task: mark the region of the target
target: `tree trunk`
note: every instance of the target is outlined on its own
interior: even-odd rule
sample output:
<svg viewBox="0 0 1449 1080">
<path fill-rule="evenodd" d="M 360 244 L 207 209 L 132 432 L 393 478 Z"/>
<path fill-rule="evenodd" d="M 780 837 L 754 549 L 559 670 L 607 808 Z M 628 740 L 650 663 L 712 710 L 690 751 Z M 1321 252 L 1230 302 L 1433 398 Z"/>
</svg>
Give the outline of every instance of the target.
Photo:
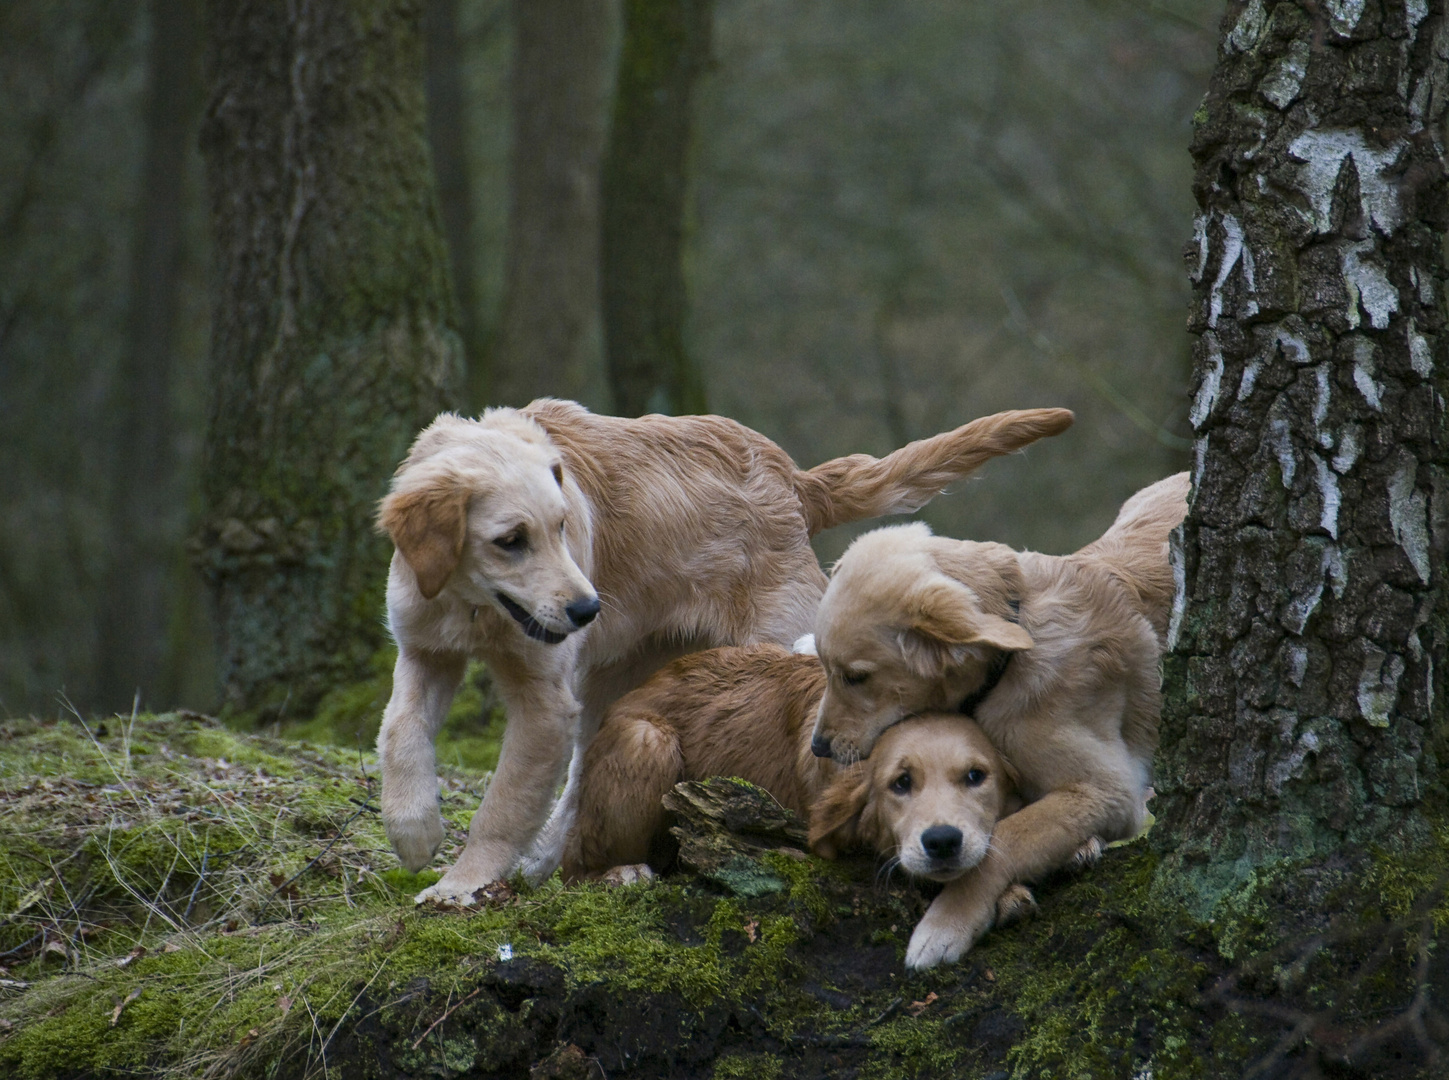
<svg viewBox="0 0 1449 1080">
<path fill-rule="evenodd" d="M 588 397 L 599 355 L 599 173 L 607 120 L 608 62 L 616 9 L 600 0 L 513 0 L 514 48 L 511 88 L 513 135 L 510 179 L 511 195 L 502 316 L 491 367 L 490 403 L 521 405 L 540 395 L 577 399 Z"/>
<path fill-rule="evenodd" d="M 1187 251 L 1195 288 L 1194 497 L 1173 554 L 1179 585 L 1167 663 L 1156 838 L 1200 909 L 1265 863 L 1330 854 L 1352 844 L 1416 842 L 1427 837 L 1423 806 L 1440 798 L 1448 699 L 1434 684 L 1446 669 L 1446 546 L 1449 542 L 1449 457 L 1442 237 L 1449 220 L 1441 140 L 1446 98 L 1446 31 L 1443 3 L 1395 5 L 1230 3 L 1216 71 L 1195 122 L 1197 241 Z"/>
<path fill-rule="evenodd" d="M 712 0 L 624 0 L 624 27 L 611 135 L 603 170 L 603 310 L 607 363 L 618 414 L 632 416 L 651 411 L 679 414 L 706 412 L 704 387 L 698 370 L 685 351 L 683 337 L 686 297 L 682 257 L 687 167 L 692 131 L 692 90 L 709 61 L 713 10 Z"/>
<path fill-rule="evenodd" d="M 173 465 L 172 367 L 183 249 L 184 190 L 189 143 L 199 111 L 199 12 L 196 0 L 155 0 L 151 5 L 151 36 L 148 59 L 149 82 L 144 117 L 146 136 L 133 250 L 127 349 L 115 382 L 113 413 L 118 419 L 110 485 L 108 574 L 100 609 L 97 704 L 110 709 L 130 708 L 137 693 L 150 705 L 175 688 L 163 687 L 172 560 L 181 497 Z"/>
<path fill-rule="evenodd" d="M 272 716 L 302 712 L 335 682 L 363 674 L 367 658 L 383 643 L 382 604 L 389 550 L 372 525 L 375 503 L 418 428 L 454 402 L 461 379 L 461 357 L 426 139 L 421 14 L 419 0 L 361 0 L 343 5 L 298 0 L 213 0 L 210 15 L 210 104 L 203 132 L 216 260 L 212 347 L 214 394 L 203 479 L 207 516 L 197 542 L 198 558 L 214 589 L 221 623 L 221 674 L 227 708 Z"/>
<path fill-rule="evenodd" d="M 425 27 L 427 122 L 442 221 L 449 254 L 454 289 L 470 387 L 487 387 L 488 379 L 480 321 L 471 181 L 467 151 L 469 135 L 468 100 L 464 87 L 463 50 L 459 26 L 458 0 L 426 0 Z"/>
</svg>

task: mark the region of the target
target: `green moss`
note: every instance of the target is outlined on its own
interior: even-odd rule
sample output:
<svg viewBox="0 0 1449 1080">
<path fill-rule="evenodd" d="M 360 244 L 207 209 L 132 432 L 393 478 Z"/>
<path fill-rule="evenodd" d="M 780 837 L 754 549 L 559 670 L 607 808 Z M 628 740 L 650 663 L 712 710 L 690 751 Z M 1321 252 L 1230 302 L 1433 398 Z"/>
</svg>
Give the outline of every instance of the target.
<svg viewBox="0 0 1449 1080">
<path fill-rule="evenodd" d="M 779 1058 L 770 1054 L 731 1054 L 722 1056 L 716 1060 L 711 1074 L 712 1080 L 778 1080 L 783 1074 L 783 1064 Z"/>
<path fill-rule="evenodd" d="M 822 925 L 832 921 L 834 917 L 831 903 L 820 886 L 821 879 L 840 874 L 835 864 L 814 858 L 799 859 L 777 852 L 767 852 L 761 860 L 777 875 L 788 883 L 788 895 L 791 901 L 805 910 L 814 924 Z"/>
<path fill-rule="evenodd" d="M 333 688 L 322 700 L 312 718 L 283 723 L 275 730 L 289 739 L 310 741 L 354 750 L 375 747 L 383 711 L 391 695 L 393 669 L 396 659 L 396 647 L 390 644 L 374 653 L 369 662 L 369 677 Z M 439 765 L 461 772 L 484 773 L 496 768 L 507 714 L 494 693 L 486 666 L 473 660 L 455 694 L 446 719 L 434 744 Z M 229 721 L 243 731 L 249 727 L 247 718 Z"/>
<path fill-rule="evenodd" d="M 862 1077 L 889 1080 L 903 1076 L 959 1076 L 957 1067 L 963 1056 L 963 1051 L 952 1044 L 941 1021 L 922 1018 L 900 1017 L 874 1028 L 871 1035 L 871 1046 L 877 1053 L 862 1072 Z"/>
</svg>

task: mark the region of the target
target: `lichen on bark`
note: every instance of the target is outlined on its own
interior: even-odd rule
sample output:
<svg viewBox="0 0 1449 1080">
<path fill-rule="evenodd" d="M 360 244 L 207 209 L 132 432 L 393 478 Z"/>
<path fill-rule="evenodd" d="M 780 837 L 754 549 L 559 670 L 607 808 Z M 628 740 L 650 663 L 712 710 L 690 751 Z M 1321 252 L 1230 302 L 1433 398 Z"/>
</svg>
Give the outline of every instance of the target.
<svg viewBox="0 0 1449 1080">
<path fill-rule="evenodd" d="M 1412 842 L 1426 838 L 1425 805 L 1444 796 L 1439 764 L 1446 730 L 1446 697 L 1434 689 L 1446 644 L 1445 546 L 1449 541 L 1449 453 L 1442 236 L 1449 221 L 1443 144 L 1448 36 L 1442 4 L 1304 6 L 1254 1 L 1228 5 L 1217 66 L 1193 136 L 1198 214 L 1186 254 L 1195 294 L 1188 328 L 1196 335 L 1193 491 L 1190 514 L 1172 546 L 1178 589 L 1167 661 L 1157 838 L 1171 882 L 1203 912 L 1265 864 L 1331 854 L 1347 844 Z"/>
<path fill-rule="evenodd" d="M 461 353 L 426 141 L 420 4 L 411 0 L 364 0 L 342 5 L 217 1 L 210 10 L 210 100 L 203 131 L 216 259 L 211 356 L 214 388 L 204 470 L 205 518 L 193 544 L 198 563 L 213 588 L 222 629 L 221 675 L 229 710 L 302 715 L 335 682 L 366 676 L 368 659 L 383 642 L 382 600 L 389 548 L 371 529 L 373 508 L 415 431 L 454 399 L 461 382 Z"/>
</svg>

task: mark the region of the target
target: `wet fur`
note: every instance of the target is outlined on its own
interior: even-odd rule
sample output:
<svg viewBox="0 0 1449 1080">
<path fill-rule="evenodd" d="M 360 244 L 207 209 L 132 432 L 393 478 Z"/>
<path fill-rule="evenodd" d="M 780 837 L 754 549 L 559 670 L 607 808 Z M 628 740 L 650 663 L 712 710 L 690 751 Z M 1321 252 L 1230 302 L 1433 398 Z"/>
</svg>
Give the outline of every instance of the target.
<svg viewBox="0 0 1449 1080">
<path fill-rule="evenodd" d="M 907 955 L 908 967 L 921 968 L 958 959 L 991 924 L 998 900 L 1013 882 L 1029 881 L 1067 864 L 1093 836 L 1109 841 L 1134 836 L 1143 824 L 1160 708 L 1159 663 L 1173 594 L 1167 538 L 1186 513 L 1187 474 L 1179 474 L 1144 489 L 1127 502 L 1106 535 L 1071 556 L 1052 557 L 991 544 L 938 538 L 919 523 L 882 529 L 860 536 L 837 564 L 817 619 L 816 644 L 829 676 L 814 730 L 840 761 L 873 755 L 878 737 L 903 715 L 952 708 L 978 690 L 999 653 L 1012 653 L 998 686 L 975 711 L 975 718 L 1016 773 L 1027 807 L 1000 822 L 991 854 L 977 869 L 946 886 L 915 931 Z"/>
<path fill-rule="evenodd" d="M 444 414 L 420 434 L 380 507 L 379 525 L 396 544 L 387 589 L 388 619 L 400 653 L 378 743 L 383 772 L 382 813 L 389 838 L 405 867 L 424 867 L 442 842 L 433 743 L 469 656 L 487 661 L 509 716 L 499 762 L 458 863 L 419 898 L 459 899 L 520 867 L 540 878 L 557 866 L 577 791 L 578 747 L 587 744 L 605 707 L 672 659 L 705 647 L 761 641 L 789 642 L 808 630 L 826 583 L 808 543 L 814 531 L 863 517 L 917 509 L 948 483 L 989 459 L 1065 429 L 1072 417 L 1065 409 L 1000 413 L 905 447 L 880 461 L 860 454 L 801 472 L 778 446 L 752 430 L 722 417 L 604 418 L 568 402 L 542 399 L 523 409 L 492 409 L 476 420 Z M 583 628 L 570 622 L 569 609 L 596 597 L 604 607 L 595 621 Z M 504 551 L 497 541 L 520 530 L 530 540 L 522 551 Z M 570 782 L 550 819 L 555 791 L 568 773 Z"/>
</svg>

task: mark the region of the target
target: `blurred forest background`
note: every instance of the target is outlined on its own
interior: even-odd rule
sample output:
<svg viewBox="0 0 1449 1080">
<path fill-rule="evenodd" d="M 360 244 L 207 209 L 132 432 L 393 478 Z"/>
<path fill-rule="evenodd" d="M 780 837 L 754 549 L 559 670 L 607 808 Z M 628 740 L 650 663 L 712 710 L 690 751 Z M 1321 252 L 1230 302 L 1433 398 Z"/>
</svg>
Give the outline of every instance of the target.
<svg viewBox="0 0 1449 1080">
<path fill-rule="evenodd" d="M 1191 230 L 1189 127 L 1212 64 L 1222 0 L 1037 0 L 1019 3 L 714 0 L 709 58 L 695 90 L 685 206 L 685 351 L 698 370 L 706 406 L 772 436 L 805 466 L 850 451 L 878 453 L 1000 408 L 1057 405 L 1077 410 L 1076 428 L 986 472 L 923 512 L 939 532 L 1064 553 L 1098 534 L 1132 490 L 1186 465 L 1187 287 L 1181 252 Z M 218 702 L 210 600 L 187 551 L 200 514 L 199 471 L 208 401 L 209 223 L 198 134 L 206 104 L 199 5 L 177 0 L 125 5 L 96 0 L 6 0 L 0 18 L 0 713 L 53 712 L 62 693 L 79 708 L 124 708 L 135 687 L 120 658 L 135 649 L 110 607 L 153 596 L 159 670 L 142 703 L 210 709 Z M 429 0 L 426 11 L 431 142 L 469 369 L 470 407 L 518 403 L 527 323 L 508 311 L 509 275 L 524 272 L 509 250 L 509 211 L 538 195 L 516 163 L 514 104 L 551 77 L 519 35 L 515 7 L 504 0 Z M 569 117 L 602 141 L 610 120 L 621 15 L 607 4 L 572 56 L 551 59 L 583 71 Z M 605 363 L 599 296 L 584 295 L 560 393 L 613 412 L 617 397 Z M 850 537 L 822 536 L 821 558 L 836 557 Z M 596 197 L 598 176 L 578 175 L 583 200 Z"/>
</svg>

